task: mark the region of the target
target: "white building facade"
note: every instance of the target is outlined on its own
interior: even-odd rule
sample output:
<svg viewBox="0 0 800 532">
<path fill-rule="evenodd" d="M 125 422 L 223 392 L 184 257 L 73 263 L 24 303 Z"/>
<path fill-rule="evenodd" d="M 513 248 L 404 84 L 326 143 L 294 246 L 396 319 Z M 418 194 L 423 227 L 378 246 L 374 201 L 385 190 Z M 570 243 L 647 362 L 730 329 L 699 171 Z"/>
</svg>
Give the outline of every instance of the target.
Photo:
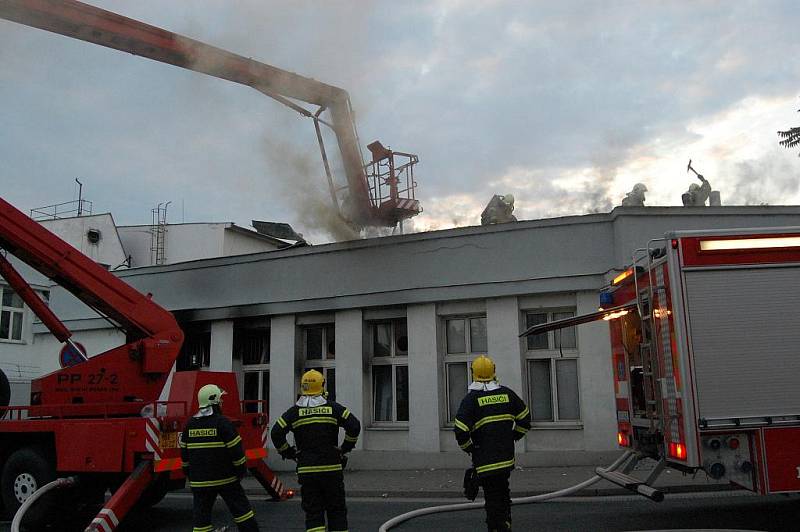
<svg viewBox="0 0 800 532">
<path fill-rule="evenodd" d="M 326 373 L 329 392 L 361 419 L 364 430 L 351 464 L 356 468 L 397 469 L 465 466 L 467 458 L 456 445 L 451 421 L 469 383 L 469 363 L 477 354 L 488 354 L 495 360 L 499 379 L 526 400 L 533 414 L 533 429 L 518 445 L 519 465 L 556 465 L 602 463 L 617 453 L 613 382 L 607 323 L 600 322 L 520 340 L 519 334 L 532 324 L 595 311 L 608 274 L 629 264 L 632 251 L 674 229 L 800 226 L 800 207 L 618 208 L 610 213 L 476 227 L 347 242 L 120 271 L 119 277 L 175 313 L 187 336 L 177 369 L 204 369 L 237 372 L 243 398 L 264 400 L 273 419 L 295 402 L 301 373 L 315 367 Z M 93 355 L 123 342 L 122 336 L 66 293 L 54 288 L 50 301 L 55 311 Z M 58 344 L 40 326 L 33 326 L 45 370 L 56 369 Z M 292 464 L 270 458 L 277 469 L 288 469 Z"/>
</svg>

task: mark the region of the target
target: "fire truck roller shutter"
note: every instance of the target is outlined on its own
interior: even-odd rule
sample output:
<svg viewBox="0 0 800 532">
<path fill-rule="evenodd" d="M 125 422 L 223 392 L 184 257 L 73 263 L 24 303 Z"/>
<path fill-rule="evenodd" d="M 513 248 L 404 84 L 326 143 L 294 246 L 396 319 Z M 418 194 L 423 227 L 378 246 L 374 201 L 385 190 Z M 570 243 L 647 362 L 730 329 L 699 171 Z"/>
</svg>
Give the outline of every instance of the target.
<svg viewBox="0 0 800 532">
<path fill-rule="evenodd" d="M 699 418 L 719 419 L 800 414 L 800 388 L 796 379 L 800 372 L 800 314 L 796 308 L 800 299 L 800 267 L 793 265 L 694 270 L 685 272 L 688 316 L 699 407 Z"/>
</svg>

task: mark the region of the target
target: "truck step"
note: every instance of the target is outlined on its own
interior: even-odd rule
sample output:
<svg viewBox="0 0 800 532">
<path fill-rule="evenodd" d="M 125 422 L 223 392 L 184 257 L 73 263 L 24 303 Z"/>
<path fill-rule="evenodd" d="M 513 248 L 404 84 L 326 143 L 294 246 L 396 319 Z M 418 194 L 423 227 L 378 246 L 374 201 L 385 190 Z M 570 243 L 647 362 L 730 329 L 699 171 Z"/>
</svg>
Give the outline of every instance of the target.
<svg viewBox="0 0 800 532">
<path fill-rule="evenodd" d="M 615 484 L 640 494 L 657 502 L 662 501 L 664 497 L 663 492 L 648 485 L 644 481 L 617 471 L 609 471 L 602 468 L 596 468 L 595 472 L 599 476 Z"/>
</svg>

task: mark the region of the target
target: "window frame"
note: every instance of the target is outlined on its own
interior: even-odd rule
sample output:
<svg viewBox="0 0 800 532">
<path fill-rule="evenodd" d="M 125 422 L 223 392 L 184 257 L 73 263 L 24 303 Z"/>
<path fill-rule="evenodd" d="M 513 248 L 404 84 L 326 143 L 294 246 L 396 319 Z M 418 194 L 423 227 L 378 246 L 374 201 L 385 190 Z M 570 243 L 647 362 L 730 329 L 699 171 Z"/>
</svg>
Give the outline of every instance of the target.
<svg viewBox="0 0 800 532">
<path fill-rule="evenodd" d="M 369 340 L 367 350 L 369 363 L 371 426 L 376 427 L 408 427 L 410 420 L 410 410 L 408 420 L 398 420 L 397 367 L 405 367 L 408 381 L 408 369 L 409 361 L 408 348 L 404 353 L 397 348 L 397 325 L 402 322 L 406 328 L 406 337 L 408 337 L 407 318 L 393 318 L 391 319 L 375 320 L 367 322 L 367 336 Z M 392 391 L 391 420 L 375 420 L 375 413 L 375 366 L 391 366 Z M 375 356 L 375 335 L 376 327 L 381 325 L 390 325 L 389 331 L 391 340 L 389 355 Z"/>
<path fill-rule="evenodd" d="M 328 330 L 333 328 L 334 334 L 334 344 L 335 342 L 335 322 L 324 322 L 301 326 L 303 372 L 315 369 L 321 372 L 325 379 L 325 391 L 329 391 L 328 385 L 330 381 L 329 376 L 329 371 L 333 370 L 335 375 L 336 367 L 335 345 L 334 348 L 334 356 L 330 358 L 327 357 L 328 352 L 327 348 L 328 340 Z M 308 359 L 308 331 L 315 328 L 322 329 L 322 358 L 318 359 Z M 336 397 L 336 380 L 334 374 L 334 391 L 331 397 L 333 401 Z"/>
<path fill-rule="evenodd" d="M 271 369 L 270 365 L 271 359 L 271 329 L 267 327 L 248 329 L 250 328 L 234 329 L 234 348 L 238 347 L 235 336 L 237 332 L 245 334 L 254 334 L 260 332 L 266 335 L 266 340 L 263 344 L 263 348 L 260 360 L 264 360 L 265 353 L 267 362 L 261 362 L 254 364 L 245 364 L 245 352 L 240 352 L 242 373 L 242 400 L 249 400 L 245 398 L 246 389 L 246 379 L 248 373 L 258 375 L 258 382 L 257 401 L 267 400 L 267 404 L 259 403 L 256 412 L 268 413 L 269 407 L 269 396 L 264 397 L 265 378 L 266 380 L 266 387 L 269 388 L 269 381 L 271 374 Z"/>
<path fill-rule="evenodd" d="M 26 322 L 28 308 L 24 301 L 10 286 L 4 284 L 0 284 L 0 320 L 3 313 L 8 313 L 8 337 L 0 337 L 0 343 L 21 344 L 26 344 L 25 335 L 27 327 Z M 3 294 L 6 290 L 21 300 L 22 307 L 7 306 L 2 304 L 3 298 Z M 14 316 L 19 314 L 20 332 L 18 339 L 13 338 L 14 324 Z M 37 294 L 44 298 L 38 290 Z"/>
<path fill-rule="evenodd" d="M 468 386 L 472 381 L 470 362 L 477 356 L 488 353 L 488 327 L 487 316 L 485 312 L 476 312 L 478 313 L 461 314 L 442 316 L 443 333 L 442 337 L 443 347 L 443 353 L 442 362 L 444 386 L 444 428 L 454 427 L 454 419 L 457 412 L 450 412 L 450 377 L 449 366 L 454 365 L 465 365 Z M 464 320 L 464 339 L 465 353 L 448 353 L 448 322 L 453 320 Z M 484 320 L 486 332 L 486 350 L 473 351 L 472 340 L 472 320 L 478 318 Z M 464 395 L 469 391 L 465 389 Z"/>
<path fill-rule="evenodd" d="M 184 334 L 184 340 L 176 362 L 176 367 L 178 371 L 204 371 L 210 369 L 211 359 L 211 329 L 205 326 L 196 328 L 183 326 Z M 202 346 L 202 351 L 200 365 L 191 364 L 191 354 L 187 352 L 190 347 L 195 347 L 200 343 Z"/>
<path fill-rule="evenodd" d="M 581 371 L 580 356 L 580 349 L 577 328 L 574 328 L 575 347 L 558 347 L 557 342 L 559 331 L 550 331 L 546 333 L 547 337 L 547 348 L 537 348 L 529 349 L 527 339 L 523 339 L 522 344 L 527 392 L 527 399 L 533 415 L 533 384 L 531 380 L 531 362 L 547 360 L 549 365 L 551 420 L 536 420 L 532 418 L 532 426 L 540 428 L 566 428 L 581 427 L 583 423 L 583 416 L 580 380 Z M 576 397 L 578 413 L 578 419 L 560 419 L 559 414 L 558 389 L 558 373 L 557 366 L 559 360 L 575 360 L 576 388 Z M 521 325 L 528 325 L 527 316 L 534 314 L 542 314 L 546 316 L 545 322 L 563 319 L 564 315 L 554 318 L 556 314 L 570 313 L 575 317 L 577 308 L 573 307 L 554 307 L 548 308 L 522 309 Z"/>
</svg>

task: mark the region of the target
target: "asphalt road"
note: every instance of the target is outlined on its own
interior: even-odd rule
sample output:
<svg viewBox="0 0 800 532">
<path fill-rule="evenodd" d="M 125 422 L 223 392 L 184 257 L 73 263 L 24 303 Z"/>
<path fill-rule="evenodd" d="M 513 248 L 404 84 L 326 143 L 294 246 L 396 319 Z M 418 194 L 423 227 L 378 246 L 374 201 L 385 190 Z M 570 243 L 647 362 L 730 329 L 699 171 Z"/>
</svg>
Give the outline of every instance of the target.
<svg viewBox="0 0 800 532">
<path fill-rule="evenodd" d="M 513 528 L 518 531 L 547 530 L 562 531 L 623 531 L 669 529 L 725 529 L 779 531 L 794 531 L 800 529 L 797 523 L 800 518 L 800 497 L 771 496 L 765 497 L 729 493 L 720 494 L 671 495 L 662 504 L 635 497 L 576 498 L 541 504 L 513 507 Z M 167 497 L 163 502 L 146 513 L 130 517 L 118 530 L 122 532 L 147 531 L 159 532 L 191 530 L 191 500 L 189 494 L 175 494 Z M 417 508 L 439 504 L 452 504 L 453 500 L 355 499 L 349 501 L 350 531 L 376 531 L 382 523 L 394 516 Z M 427 531 L 458 532 L 485 530 L 482 511 L 469 511 L 417 518 L 391 530 L 395 532 Z M 305 530 L 299 501 L 276 503 L 253 501 L 261 531 L 293 532 Z M 218 527 L 231 522 L 223 503 L 219 500 L 215 507 L 214 522 Z M 0 525 L 0 532 L 10 531 L 8 522 Z M 71 529 L 62 523 L 57 530 L 67 532 Z"/>
</svg>

